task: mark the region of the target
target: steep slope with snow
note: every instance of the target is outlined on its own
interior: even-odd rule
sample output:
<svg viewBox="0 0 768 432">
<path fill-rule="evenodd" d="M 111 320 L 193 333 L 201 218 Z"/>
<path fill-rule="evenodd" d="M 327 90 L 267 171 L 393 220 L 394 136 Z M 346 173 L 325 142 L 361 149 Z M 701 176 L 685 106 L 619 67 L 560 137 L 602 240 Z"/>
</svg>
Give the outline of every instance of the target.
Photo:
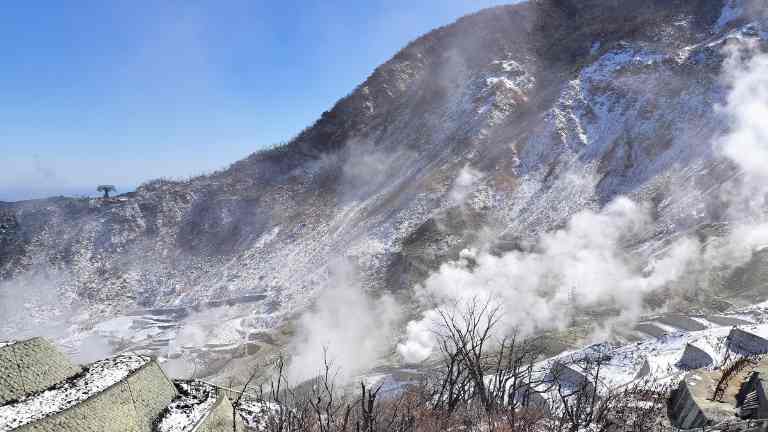
<svg viewBox="0 0 768 432">
<path fill-rule="evenodd" d="M 728 92 L 721 78 L 725 46 L 732 38 L 766 44 L 768 28 L 756 13 L 766 9 L 762 1 L 687 0 L 587 1 L 541 0 L 481 11 L 419 38 L 374 72 L 371 77 L 287 145 L 249 157 L 220 172 L 182 182 L 154 181 L 114 200 L 56 199 L 0 204 L 0 313 L 9 318 L 0 325 L 0 333 L 48 332 L 76 346 L 90 333 L 108 337 L 113 349 L 145 348 L 172 355 L 183 348 L 217 350 L 229 356 L 245 343 L 269 341 L 268 333 L 306 306 L 331 277 L 332 263 L 342 257 L 356 266 L 362 287 L 374 293 L 389 291 L 407 298 L 411 288 L 467 246 L 487 237 L 499 253 L 524 248 L 536 235 L 564 226 L 573 215 L 585 209 L 599 209 L 621 194 L 652 205 L 653 226 L 625 242 L 626 252 L 647 258 L 662 251 L 678 236 L 691 233 L 705 241 L 730 230 L 715 199 L 738 169 L 713 151 L 712 140 L 726 129 L 716 109 Z M 690 282 L 698 291 L 685 304 L 716 306 L 733 277 L 742 282 L 740 292 L 761 294 L 762 274 L 754 266 Z"/>
</svg>

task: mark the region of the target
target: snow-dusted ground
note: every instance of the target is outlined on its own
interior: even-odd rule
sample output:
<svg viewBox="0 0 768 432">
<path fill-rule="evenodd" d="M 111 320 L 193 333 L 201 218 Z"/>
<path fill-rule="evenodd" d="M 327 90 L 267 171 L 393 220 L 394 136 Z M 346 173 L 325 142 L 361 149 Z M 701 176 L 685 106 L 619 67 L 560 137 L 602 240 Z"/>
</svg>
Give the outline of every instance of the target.
<svg viewBox="0 0 768 432">
<path fill-rule="evenodd" d="M 179 387 L 181 395 L 170 404 L 167 411 L 163 417 L 159 422 L 157 428 L 157 432 L 191 432 L 195 430 L 202 419 L 204 419 L 212 410 L 217 400 L 217 395 L 214 388 L 205 384 L 198 382 L 186 382 L 175 384 Z"/>
<path fill-rule="evenodd" d="M 583 359 L 601 357 L 605 359 L 599 374 L 597 386 L 598 391 L 614 390 L 633 383 L 644 383 L 656 385 L 676 385 L 691 369 L 716 370 L 729 361 L 745 353 L 728 343 L 728 336 L 735 328 L 768 341 L 768 301 L 756 305 L 717 315 L 718 318 L 736 318 L 745 323 L 737 326 L 717 324 L 704 317 L 687 317 L 705 326 L 704 330 L 690 331 L 667 324 L 662 324 L 656 321 L 667 317 L 659 316 L 648 318 L 645 323 L 656 325 L 665 330 L 666 334 L 656 337 L 645 338 L 636 342 L 624 345 L 614 345 L 607 343 L 598 343 L 542 360 L 535 365 L 533 382 L 545 382 L 534 389 L 539 390 L 546 399 L 557 400 L 557 395 L 547 393 L 551 388 L 551 381 L 546 378 L 557 365 L 563 365 L 578 373 L 588 376 L 593 372 L 585 371 Z M 396 368 L 386 372 L 374 372 L 357 377 L 371 386 L 382 384 L 395 396 L 405 387 L 414 382 L 412 377 L 424 372 L 412 369 Z M 694 347 L 686 353 L 687 346 Z"/>
<path fill-rule="evenodd" d="M 15 344 L 18 341 L 12 340 L 8 340 L 10 341 L 0 341 L 0 348 L 11 345 Z"/>
<path fill-rule="evenodd" d="M 597 389 L 605 391 L 622 387 L 635 382 L 644 382 L 659 385 L 668 384 L 674 386 L 688 372 L 695 369 L 716 370 L 722 367 L 726 362 L 744 354 L 729 343 L 728 337 L 735 328 L 768 341 L 768 303 L 762 303 L 730 313 L 719 315 L 725 317 L 736 317 L 752 323 L 738 326 L 720 325 L 700 317 L 696 320 L 707 326 L 705 330 L 689 331 L 666 325 L 671 330 L 663 336 L 645 339 L 628 345 L 614 346 L 605 343 L 592 345 L 582 349 L 564 353 L 541 362 L 537 366 L 539 378 L 543 377 L 558 363 L 564 364 L 578 372 L 589 375 L 583 368 L 582 358 L 600 356 L 607 359 L 601 367 Z M 646 364 L 648 370 L 641 372 Z M 686 351 L 687 346 L 695 348 Z"/>
<path fill-rule="evenodd" d="M 67 409 L 103 391 L 126 377 L 152 360 L 148 357 L 136 355 L 121 355 L 108 359 L 95 362 L 82 374 L 60 384 L 55 387 L 30 396 L 15 403 L 0 406 L 0 431 L 9 431 L 24 425 L 49 416 Z"/>
<path fill-rule="evenodd" d="M 238 412 L 249 430 L 260 431 L 266 431 L 268 427 L 268 423 L 267 423 L 269 416 L 278 412 L 280 408 L 276 403 L 264 401 L 252 400 L 247 398 L 241 402 L 238 408 Z"/>
</svg>

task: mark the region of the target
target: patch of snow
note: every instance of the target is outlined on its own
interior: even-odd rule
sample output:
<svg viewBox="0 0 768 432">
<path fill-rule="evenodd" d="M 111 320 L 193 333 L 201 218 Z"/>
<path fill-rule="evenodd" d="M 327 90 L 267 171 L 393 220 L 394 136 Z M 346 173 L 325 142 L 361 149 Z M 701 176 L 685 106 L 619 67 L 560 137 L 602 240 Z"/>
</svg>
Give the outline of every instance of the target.
<svg viewBox="0 0 768 432">
<path fill-rule="evenodd" d="M 279 412 L 281 408 L 277 403 L 257 400 L 246 400 L 241 402 L 238 408 L 238 412 L 249 430 L 262 431 L 267 432 L 269 425 L 269 417 Z"/>
<path fill-rule="evenodd" d="M 191 432 L 195 430 L 200 423 L 211 411 L 217 400 L 217 394 L 214 388 L 203 383 L 198 382 L 176 383 L 182 395 L 178 397 L 169 405 L 165 414 L 159 422 L 157 428 L 157 432 Z"/>
<path fill-rule="evenodd" d="M 487 86 L 494 86 L 498 84 L 506 87 L 510 89 L 518 89 L 512 81 L 505 77 L 490 77 L 486 79 Z"/>
<path fill-rule="evenodd" d="M 698 317 L 689 317 L 693 320 L 699 323 L 708 328 L 710 328 L 717 325 L 711 322 L 704 318 Z"/>
<path fill-rule="evenodd" d="M 604 81 L 610 79 L 623 70 L 629 67 L 644 66 L 655 64 L 661 62 L 665 57 L 665 55 L 645 50 L 628 47 L 618 50 L 614 50 L 607 53 L 602 56 L 593 64 L 585 68 L 581 74 L 581 79 L 588 81 Z"/>
<path fill-rule="evenodd" d="M 123 355 L 95 362 L 83 373 L 51 388 L 29 396 L 16 402 L 0 407 L 0 432 L 9 431 L 65 410 L 103 391 L 122 380 L 149 362 L 151 357 L 135 355 Z"/>
<path fill-rule="evenodd" d="M 756 23 L 749 23 L 745 25 L 731 30 L 722 36 L 703 45 L 704 47 L 717 49 L 723 46 L 727 43 L 734 43 L 732 42 L 743 43 L 756 39 L 760 39 L 764 40 L 768 38 L 768 32 L 764 29 L 758 29 L 759 26 L 764 27 L 764 24 Z M 696 45 L 688 48 L 694 48 L 699 47 L 699 45 Z"/>
<path fill-rule="evenodd" d="M 668 334 L 660 337 L 645 339 L 634 343 L 616 347 L 606 343 L 594 345 L 579 350 L 566 352 L 554 357 L 543 360 L 535 365 L 532 381 L 544 383 L 531 388 L 538 391 L 545 398 L 553 401 L 557 399 L 548 393 L 551 387 L 545 378 L 556 365 L 561 364 L 578 373 L 589 376 L 582 366 L 582 359 L 593 358 L 597 355 L 604 356 L 607 360 L 601 367 L 597 388 L 603 391 L 619 388 L 634 383 L 652 383 L 656 385 L 675 385 L 688 372 L 691 365 L 681 364 L 680 361 L 688 345 L 702 352 L 700 358 L 698 369 L 717 370 L 734 354 L 743 354 L 729 349 L 728 337 L 734 326 L 718 324 L 701 319 L 695 320 L 707 325 L 707 329 L 696 331 L 677 330 L 656 322 L 652 324 L 671 329 Z M 739 325 L 736 327 L 755 336 L 768 339 L 768 324 Z M 749 310 L 753 319 L 763 321 L 767 311 L 752 306 Z M 394 373 L 384 378 L 379 374 L 372 374 L 367 377 L 374 382 L 385 380 L 396 380 Z M 741 309 L 721 316 L 734 318 L 743 316 L 746 309 Z M 638 374 L 647 362 L 648 373 Z"/>
<path fill-rule="evenodd" d="M 147 326 L 146 324 L 142 327 L 142 323 L 141 318 L 137 319 L 131 317 L 121 316 L 100 323 L 94 326 L 95 333 L 102 336 L 107 336 L 119 340 L 143 341 L 159 335 L 163 332 L 159 328 Z"/>
<path fill-rule="evenodd" d="M 280 232 L 281 229 L 279 225 L 270 230 L 268 233 L 262 235 L 259 239 L 254 247 L 254 249 L 262 248 L 275 239 Z"/>
<path fill-rule="evenodd" d="M 731 22 L 737 19 L 743 15 L 744 9 L 743 0 L 727 0 L 716 23 L 715 27 L 717 31 L 721 31 L 725 27 Z"/>
<path fill-rule="evenodd" d="M 0 341 L 0 348 L 7 346 L 9 346 L 14 344 L 18 341 L 12 340 L 8 340 L 10 341 Z"/>
<path fill-rule="evenodd" d="M 655 321 L 653 321 L 652 324 L 657 327 L 670 334 L 676 333 L 681 331 L 683 329 L 667 324 Z"/>
<path fill-rule="evenodd" d="M 749 326 L 739 326 L 739 328 L 749 333 L 764 339 L 768 339 L 768 325 L 751 325 Z"/>
<path fill-rule="evenodd" d="M 732 327 L 727 325 L 694 332 L 679 332 L 657 338 L 643 340 L 632 344 L 603 351 L 611 358 L 602 368 L 600 381 L 604 388 L 614 388 L 628 384 L 636 380 L 636 374 L 646 360 L 651 370 L 650 375 L 659 383 L 672 382 L 687 372 L 677 365 L 688 343 L 703 351 L 712 358 L 714 369 L 722 364 L 728 353 L 726 339 Z M 561 355 L 540 363 L 540 369 L 545 370 L 555 361 L 564 361 L 567 365 L 570 359 L 585 355 L 592 349 L 587 348 L 582 350 Z M 761 337 L 768 337 L 768 325 L 740 326 L 744 330 Z M 571 366 L 578 368 L 578 364 Z"/>
<path fill-rule="evenodd" d="M 525 73 L 524 68 L 520 64 L 513 60 L 505 60 L 495 61 L 491 64 L 500 65 L 502 70 L 505 72 L 512 72 Z"/>
</svg>

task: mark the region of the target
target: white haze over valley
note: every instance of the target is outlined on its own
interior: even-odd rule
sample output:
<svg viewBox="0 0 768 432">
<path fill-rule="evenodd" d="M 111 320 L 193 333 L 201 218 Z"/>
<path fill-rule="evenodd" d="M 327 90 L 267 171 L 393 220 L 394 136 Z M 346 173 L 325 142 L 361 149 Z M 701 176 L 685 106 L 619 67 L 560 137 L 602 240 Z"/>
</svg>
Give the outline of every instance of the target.
<svg viewBox="0 0 768 432">
<path fill-rule="evenodd" d="M 353 374 L 367 369 L 386 353 L 392 345 L 393 330 L 402 318 L 401 308 L 391 296 L 385 295 L 375 300 L 366 295 L 362 289 L 351 265 L 345 261 L 337 260 L 331 266 L 331 276 L 328 286 L 311 311 L 303 315 L 299 321 L 299 335 L 287 351 L 294 353 L 287 374 L 293 381 L 301 381 L 315 376 L 320 372 L 325 360 L 324 356 L 327 349 L 327 360 L 332 363 L 339 379 L 346 383 Z"/>
</svg>

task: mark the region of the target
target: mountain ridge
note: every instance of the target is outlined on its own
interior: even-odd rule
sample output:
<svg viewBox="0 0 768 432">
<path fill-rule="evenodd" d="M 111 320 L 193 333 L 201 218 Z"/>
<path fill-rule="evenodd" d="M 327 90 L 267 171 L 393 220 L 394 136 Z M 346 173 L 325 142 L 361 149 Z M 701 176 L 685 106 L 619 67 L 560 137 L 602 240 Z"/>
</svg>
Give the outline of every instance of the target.
<svg viewBox="0 0 768 432">
<path fill-rule="evenodd" d="M 722 101 L 720 41 L 749 20 L 740 18 L 719 25 L 729 1 L 718 0 L 625 2 L 610 0 L 569 1 L 543 0 L 487 9 L 425 34 L 407 46 L 288 144 L 252 155 L 219 172 L 181 182 L 155 180 L 113 200 L 60 198 L 0 204 L 0 297 L 8 312 L 20 305 L 38 304 L 40 317 L 14 316 L 2 332 L 17 332 L 53 313 L 67 324 L 90 331 L 106 319 L 138 310 L 183 308 L 218 301 L 263 295 L 265 301 L 236 305 L 226 319 L 236 329 L 218 339 L 242 341 L 254 333 L 269 331 L 307 307 L 319 290 L 334 280 L 332 263 L 340 258 L 357 268 L 361 289 L 379 295 L 386 291 L 405 298 L 444 263 L 458 258 L 460 251 L 490 236 L 498 252 L 523 249 L 539 234 L 566 226 L 570 217 L 585 209 L 599 209 L 621 194 L 653 204 L 654 227 L 629 243 L 628 249 L 648 258 L 677 235 L 721 221 L 716 209 L 702 197 L 733 174 L 733 167 L 712 155 L 711 139 L 722 131 L 713 108 Z"/>
</svg>

